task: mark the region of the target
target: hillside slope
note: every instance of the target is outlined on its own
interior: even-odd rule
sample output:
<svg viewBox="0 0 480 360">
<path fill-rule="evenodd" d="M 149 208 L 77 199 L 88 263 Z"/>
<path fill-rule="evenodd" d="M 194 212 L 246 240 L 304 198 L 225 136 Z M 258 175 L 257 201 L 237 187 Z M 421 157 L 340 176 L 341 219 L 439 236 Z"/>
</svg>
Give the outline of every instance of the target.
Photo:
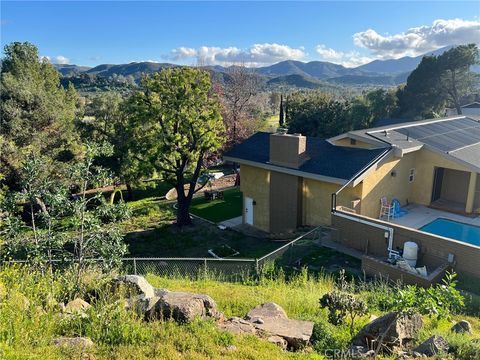
<svg viewBox="0 0 480 360">
<path fill-rule="evenodd" d="M 78 296 L 89 301 L 93 306 L 81 316 L 61 316 L 56 301 L 67 301 L 75 296 L 70 273 L 42 273 L 16 267 L 3 267 L 0 274 L 0 353 L 6 359 L 113 359 L 303 359 L 321 359 L 324 349 L 346 349 L 352 337 L 348 324 L 332 325 L 327 321 L 327 311 L 319 307 L 318 298 L 335 287 L 334 279 L 329 275 L 309 276 L 304 270 L 286 281 L 284 273 L 267 272 L 257 280 L 245 278 L 241 282 L 229 283 L 208 275 L 197 278 L 170 278 L 148 275 L 147 279 L 153 286 L 174 291 L 186 291 L 210 295 L 227 318 L 231 316 L 243 317 L 248 311 L 258 304 L 272 301 L 280 305 L 290 318 L 313 321 L 315 325 L 310 347 L 298 352 L 287 352 L 263 339 L 248 335 L 234 335 L 218 330 L 214 322 L 198 320 L 188 324 L 178 324 L 172 321 L 145 321 L 134 313 L 125 309 L 124 303 L 103 288 L 111 280 L 97 272 L 89 272 L 84 277 L 81 292 Z M 473 325 L 473 333 L 469 335 L 452 334 L 449 330 L 452 325 L 450 320 L 435 320 L 425 316 L 423 329 L 419 336 L 417 344 L 434 334 L 444 336 L 449 342 L 456 359 L 473 359 L 480 354 L 480 344 L 474 341 L 480 338 L 480 318 L 471 316 L 455 315 L 453 320 L 466 319 Z M 367 323 L 371 315 L 382 315 L 381 303 L 393 295 L 394 290 L 378 283 L 356 289 L 356 296 L 363 299 L 369 306 L 369 313 L 355 321 L 355 333 Z M 86 350 L 79 348 L 65 348 L 53 346 L 51 340 L 59 336 L 82 336 L 91 338 L 95 346 Z M 469 313 L 476 306 L 470 302 Z"/>
</svg>

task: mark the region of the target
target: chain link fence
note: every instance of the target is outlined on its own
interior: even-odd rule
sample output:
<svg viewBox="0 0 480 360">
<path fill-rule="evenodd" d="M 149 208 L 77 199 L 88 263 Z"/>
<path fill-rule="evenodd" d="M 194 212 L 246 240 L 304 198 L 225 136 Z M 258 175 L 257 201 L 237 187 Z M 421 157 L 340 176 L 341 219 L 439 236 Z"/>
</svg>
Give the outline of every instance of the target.
<svg viewBox="0 0 480 360">
<path fill-rule="evenodd" d="M 279 248 L 258 259 L 258 267 L 261 269 L 269 264 L 273 264 L 277 267 L 299 269 L 304 266 L 309 265 L 307 261 L 312 259 L 319 253 L 319 249 L 324 246 L 327 241 L 331 242 L 334 237 L 335 239 L 335 229 L 329 228 L 330 227 L 319 226 L 303 234 Z"/>
<path fill-rule="evenodd" d="M 194 278 L 208 274 L 213 275 L 217 278 L 225 278 L 231 280 L 250 276 L 256 272 L 257 266 L 257 259 L 227 259 L 205 258 L 126 258 L 122 260 L 122 267 L 121 271 L 124 273 L 143 275 L 150 273 L 163 276 L 185 276 Z"/>
<path fill-rule="evenodd" d="M 209 275 L 231 281 L 247 279 L 255 275 L 259 275 L 263 268 L 269 264 L 274 264 L 279 267 L 294 268 L 300 268 L 304 266 L 303 261 L 306 257 L 315 253 L 322 245 L 322 239 L 331 237 L 331 229 L 324 227 L 316 227 L 259 259 L 223 258 L 125 258 L 121 259 L 120 273 L 144 275 L 149 273 L 162 276 L 178 276 L 195 278 L 202 276 Z M 50 263 L 57 268 L 68 265 L 71 261 L 54 260 Z M 103 259 L 88 259 L 88 263 L 103 263 Z M 7 261 L 6 263 L 26 263 L 26 261 Z"/>
</svg>

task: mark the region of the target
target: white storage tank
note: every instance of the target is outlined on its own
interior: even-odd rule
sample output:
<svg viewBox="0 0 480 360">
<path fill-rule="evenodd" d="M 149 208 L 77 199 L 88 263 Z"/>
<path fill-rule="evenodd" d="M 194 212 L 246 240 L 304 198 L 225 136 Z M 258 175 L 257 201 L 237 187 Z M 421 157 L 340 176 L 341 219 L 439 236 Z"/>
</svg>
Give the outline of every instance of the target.
<svg viewBox="0 0 480 360">
<path fill-rule="evenodd" d="M 403 257 L 410 266 L 415 267 L 417 262 L 418 256 L 418 245 L 414 242 L 409 241 L 404 243 L 403 256 Z"/>
</svg>

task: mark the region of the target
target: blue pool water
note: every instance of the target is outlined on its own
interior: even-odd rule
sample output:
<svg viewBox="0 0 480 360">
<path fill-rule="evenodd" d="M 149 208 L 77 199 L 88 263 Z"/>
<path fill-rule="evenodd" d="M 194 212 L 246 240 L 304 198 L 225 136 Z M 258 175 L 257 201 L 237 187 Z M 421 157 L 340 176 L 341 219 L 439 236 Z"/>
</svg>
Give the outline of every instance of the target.
<svg viewBox="0 0 480 360">
<path fill-rule="evenodd" d="M 439 218 L 432 222 L 422 227 L 420 230 L 430 233 L 453 239 L 461 241 L 478 246 L 480 246 L 480 227 L 451 220 Z"/>
</svg>

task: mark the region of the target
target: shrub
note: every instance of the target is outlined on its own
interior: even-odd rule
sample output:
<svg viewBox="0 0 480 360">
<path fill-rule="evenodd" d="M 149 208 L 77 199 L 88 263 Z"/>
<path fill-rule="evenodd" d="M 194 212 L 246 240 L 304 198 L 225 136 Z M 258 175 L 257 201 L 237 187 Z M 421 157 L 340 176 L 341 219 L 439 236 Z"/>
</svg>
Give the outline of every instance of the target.
<svg viewBox="0 0 480 360">
<path fill-rule="evenodd" d="M 448 271 L 441 284 L 437 284 L 428 288 L 424 288 L 413 285 L 406 286 L 405 288 L 398 288 L 390 302 L 386 304 L 387 309 L 391 310 L 402 311 L 413 309 L 421 313 L 422 315 L 435 316 L 439 319 L 444 318 L 449 318 L 452 313 L 456 313 L 463 309 L 464 305 L 464 298 L 456 288 L 457 283 L 456 279 L 456 273 L 448 273 Z"/>
<path fill-rule="evenodd" d="M 314 327 L 311 342 L 315 351 L 321 353 L 325 353 L 326 350 L 337 349 L 342 350 L 347 348 L 351 340 L 351 335 L 347 327 L 339 326 L 334 326 L 328 323 L 321 321 L 316 321 Z"/>
<path fill-rule="evenodd" d="M 334 325 L 339 325 L 344 323 L 347 316 L 350 318 L 350 332 L 353 334 L 355 318 L 367 314 L 368 309 L 366 305 L 362 300 L 358 299 L 353 295 L 345 292 L 334 291 L 326 294 L 320 299 L 320 307 L 329 309 L 328 321 Z"/>
<path fill-rule="evenodd" d="M 102 199 L 101 204 L 97 207 L 96 212 L 97 216 L 104 224 L 109 223 L 122 221 L 130 218 L 131 214 L 131 209 L 127 206 L 125 202 L 121 201 L 115 204 L 108 203 L 105 199 Z"/>
</svg>

